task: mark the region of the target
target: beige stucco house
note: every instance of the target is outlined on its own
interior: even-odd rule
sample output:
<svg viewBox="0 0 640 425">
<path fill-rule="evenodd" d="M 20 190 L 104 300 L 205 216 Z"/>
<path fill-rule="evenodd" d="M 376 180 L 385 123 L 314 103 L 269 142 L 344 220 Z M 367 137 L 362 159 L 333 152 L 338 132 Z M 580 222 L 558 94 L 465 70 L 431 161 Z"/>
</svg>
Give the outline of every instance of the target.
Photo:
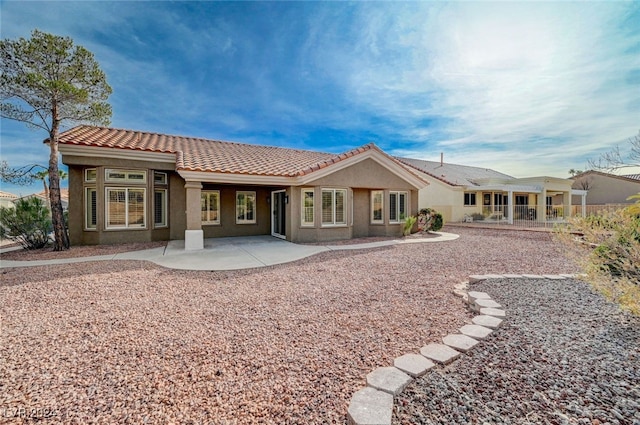
<svg viewBox="0 0 640 425">
<path fill-rule="evenodd" d="M 631 196 L 640 193 L 640 174 L 630 175 L 615 175 L 597 171 L 588 171 L 572 177 L 574 189 L 583 189 L 588 190 L 586 201 L 589 206 L 599 206 L 613 204 L 624 204 L 633 203 L 633 200 L 627 200 Z"/>
<path fill-rule="evenodd" d="M 0 191 L 0 207 L 9 208 L 15 208 L 14 202 L 19 198 L 18 195 L 13 194 L 13 193 L 2 191 Z"/>
<path fill-rule="evenodd" d="M 371 143 L 338 155 L 312 151 L 246 144 L 91 126 L 80 126 L 61 133 L 59 143 L 63 163 L 69 167 L 69 231 L 72 244 L 94 244 L 179 239 L 185 239 L 185 249 L 202 249 L 204 238 L 232 236 L 271 235 L 295 242 L 317 242 L 368 236 L 401 235 L 404 218 L 418 210 L 418 191 L 427 186 L 426 180 Z"/>
<path fill-rule="evenodd" d="M 433 208 L 442 213 L 445 221 L 452 222 L 472 221 L 478 219 L 511 222 L 520 219 L 535 221 L 543 221 L 562 220 L 570 215 L 572 194 L 578 196 L 580 204 L 584 201 L 585 191 L 572 189 L 572 180 L 545 176 L 526 178 L 516 178 L 491 169 L 407 158 L 397 158 L 400 162 L 410 167 L 422 178 L 430 183 L 419 191 L 419 208 Z"/>
</svg>

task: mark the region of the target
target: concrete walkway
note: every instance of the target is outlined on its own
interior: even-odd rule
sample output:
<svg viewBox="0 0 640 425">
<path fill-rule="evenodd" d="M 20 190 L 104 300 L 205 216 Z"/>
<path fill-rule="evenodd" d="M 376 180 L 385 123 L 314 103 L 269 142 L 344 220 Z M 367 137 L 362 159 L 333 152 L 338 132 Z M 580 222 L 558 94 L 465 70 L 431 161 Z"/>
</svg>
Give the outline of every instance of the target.
<svg viewBox="0 0 640 425">
<path fill-rule="evenodd" d="M 329 251 L 366 249 L 403 244 L 420 243 L 432 243 L 448 241 L 457 239 L 459 235 L 437 231 L 436 237 L 428 238 L 408 238 L 358 244 L 338 245 L 304 245 L 296 244 L 270 236 L 259 236 L 204 239 L 204 250 L 190 251 L 184 251 L 184 241 L 169 241 L 166 247 L 107 255 L 50 260 L 20 261 L 0 260 L 0 268 L 37 266 L 75 263 L 93 261 L 128 260 L 146 260 L 168 268 L 187 270 L 234 270 L 261 267 L 291 262 L 323 252 Z"/>
</svg>

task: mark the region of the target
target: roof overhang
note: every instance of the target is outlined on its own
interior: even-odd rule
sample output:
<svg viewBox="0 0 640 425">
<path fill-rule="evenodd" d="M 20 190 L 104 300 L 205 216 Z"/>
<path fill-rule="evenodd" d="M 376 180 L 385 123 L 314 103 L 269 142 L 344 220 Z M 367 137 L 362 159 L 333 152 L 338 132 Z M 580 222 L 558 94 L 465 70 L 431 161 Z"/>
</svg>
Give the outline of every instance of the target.
<svg viewBox="0 0 640 425">
<path fill-rule="evenodd" d="M 375 149 L 371 149 L 364 152 L 342 160 L 315 171 L 299 176 L 276 176 L 202 171 L 178 170 L 178 174 L 186 181 L 249 185 L 292 186 L 303 186 L 368 159 L 375 161 L 411 185 L 418 190 L 430 184 L 412 173 L 399 163 L 391 159 L 385 154 Z"/>
<path fill-rule="evenodd" d="M 64 144 L 59 144 L 59 150 L 61 154 L 66 155 L 84 157 L 95 157 L 110 158 L 124 160 L 151 161 L 156 162 L 171 163 L 175 164 L 176 160 L 176 155 L 172 153 L 153 152 L 147 151 L 128 149 L 115 148 Z"/>
<path fill-rule="evenodd" d="M 466 190 L 483 191 L 495 191 L 508 192 L 531 193 L 542 193 L 542 188 L 538 186 L 514 185 L 497 184 L 495 185 L 473 186 L 467 186 Z"/>
</svg>

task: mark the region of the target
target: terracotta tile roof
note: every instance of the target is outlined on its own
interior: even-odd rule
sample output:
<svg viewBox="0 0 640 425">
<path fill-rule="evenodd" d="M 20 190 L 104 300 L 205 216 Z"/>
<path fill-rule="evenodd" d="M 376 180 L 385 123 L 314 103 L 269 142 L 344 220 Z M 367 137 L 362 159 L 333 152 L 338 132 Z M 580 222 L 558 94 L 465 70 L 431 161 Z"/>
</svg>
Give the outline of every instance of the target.
<svg viewBox="0 0 640 425">
<path fill-rule="evenodd" d="M 303 150 L 204 139 L 119 129 L 89 126 L 78 126 L 60 134 L 59 144 L 114 148 L 118 149 L 165 153 L 172 153 L 176 155 L 176 169 L 180 170 L 289 177 L 302 176 L 371 149 L 379 149 L 372 143 L 341 154 L 334 154 Z"/>
<path fill-rule="evenodd" d="M 5 199 L 17 199 L 18 197 L 19 196 L 12 193 L 3 191 L 0 191 L 0 198 Z"/>
</svg>

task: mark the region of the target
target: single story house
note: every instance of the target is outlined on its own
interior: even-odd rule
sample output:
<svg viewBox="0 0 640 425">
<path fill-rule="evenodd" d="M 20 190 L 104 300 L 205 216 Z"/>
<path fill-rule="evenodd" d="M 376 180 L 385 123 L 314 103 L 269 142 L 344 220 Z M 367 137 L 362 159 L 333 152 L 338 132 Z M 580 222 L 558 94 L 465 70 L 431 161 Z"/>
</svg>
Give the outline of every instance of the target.
<svg viewBox="0 0 640 425">
<path fill-rule="evenodd" d="M 579 174 L 571 178 L 573 182 L 573 188 L 588 190 L 586 201 L 589 206 L 599 206 L 611 204 L 629 204 L 635 202 L 632 200 L 627 200 L 631 196 L 640 193 L 640 174 L 630 175 L 617 175 L 591 170 Z"/>
<path fill-rule="evenodd" d="M 13 194 L 13 193 L 2 191 L 0 191 L 0 207 L 9 208 L 13 208 L 15 207 L 14 202 L 19 198 L 18 195 Z"/>
<path fill-rule="evenodd" d="M 60 134 L 59 143 L 63 163 L 69 167 L 69 233 L 72 244 L 102 244 L 162 240 L 185 239 L 185 249 L 202 249 L 204 238 L 257 235 L 271 235 L 295 242 L 316 242 L 371 236 L 401 235 L 404 218 L 418 210 L 418 192 L 429 183 L 374 145 L 370 144 L 340 154 L 220 141 L 93 126 L 78 126 Z"/>
<path fill-rule="evenodd" d="M 585 191 L 572 189 L 573 180 L 546 176 L 526 178 L 516 178 L 491 169 L 445 163 L 441 158 L 440 162 L 397 157 L 399 161 L 411 168 L 421 177 L 430 183 L 419 191 L 419 208 L 434 208 L 442 214 L 445 221 L 454 222 L 472 221 L 475 217 L 512 222 L 519 219 L 542 221 L 560 220 L 568 217 L 571 211 L 571 202 L 572 194 L 580 197 L 580 202 L 584 202 Z"/>
<path fill-rule="evenodd" d="M 48 193 L 44 191 L 32 194 L 21 197 L 18 199 L 27 199 L 35 197 L 41 200 L 45 206 L 49 205 Z M 60 197 L 63 211 L 67 211 L 69 203 L 69 191 L 65 188 L 60 188 Z"/>
</svg>

